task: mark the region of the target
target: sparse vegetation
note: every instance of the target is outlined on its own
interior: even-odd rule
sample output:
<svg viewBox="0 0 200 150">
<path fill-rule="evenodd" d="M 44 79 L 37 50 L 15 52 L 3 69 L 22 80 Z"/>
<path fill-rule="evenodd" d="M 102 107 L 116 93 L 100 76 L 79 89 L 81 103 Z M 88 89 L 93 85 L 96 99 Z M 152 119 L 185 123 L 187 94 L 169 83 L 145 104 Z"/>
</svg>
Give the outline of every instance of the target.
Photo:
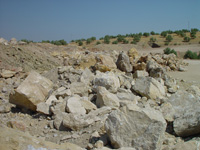
<svg viewBox="0 0 200 150">
<path fill-rule="evenodd" d="M 20 40 L 27 43 L 28 43 L 28 44 L 33 42 L 33 41 L 25 39 Z"/>
<path fill-rule="evenodd" d="M 63 40 L 54 40 L 56 41 L 52 40 L 51 42 L 48 40 L 44 41 L 43 39 L 42 43 L 50 43 L 56 45 L 67 45 L 67 42 L 66 41 L 62 39 Z"/>
<path fill-rule="evenodd" d="M 168 54 L 167 55 L 172 53 L 176 55 L 177 57 L 177 53 L 174 49 L 170 49 L 168 46 L 165 50 L 164 48 L 164 54 Z"/>
</svg>

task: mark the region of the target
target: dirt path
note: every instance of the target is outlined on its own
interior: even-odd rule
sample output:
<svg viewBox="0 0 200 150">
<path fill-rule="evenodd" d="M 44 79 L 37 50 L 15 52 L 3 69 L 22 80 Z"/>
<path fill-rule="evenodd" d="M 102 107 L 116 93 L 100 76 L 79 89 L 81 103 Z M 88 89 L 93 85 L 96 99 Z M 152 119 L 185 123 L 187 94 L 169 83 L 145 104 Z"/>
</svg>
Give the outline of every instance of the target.
<svg viewBox="0 0 200 150">
<path fill-rule="evenodd" d="M 200 60 L 184 60 L 184 61 L 190 64 L 186 67 L 187 71 L 185 72 L 169 72 L 168 74 L 173 77 L 178 79 L 182 79 L 189 82 L 193 82 L 199 84 L 200 84 Z"/>
</svg>

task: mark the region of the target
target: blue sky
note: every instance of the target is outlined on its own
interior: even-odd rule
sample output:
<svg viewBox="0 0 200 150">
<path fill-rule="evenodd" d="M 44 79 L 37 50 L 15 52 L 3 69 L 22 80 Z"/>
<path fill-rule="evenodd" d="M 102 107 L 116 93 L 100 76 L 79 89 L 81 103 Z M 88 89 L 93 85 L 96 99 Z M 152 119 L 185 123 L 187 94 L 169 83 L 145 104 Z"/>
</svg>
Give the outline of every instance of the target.
<svg viewBox="0 0 200 150">
<path fill-rule="evenodd" d="M 98 38 L 107 35 L 113 35 L 155 31 L 156 32 L 160 32 L 164 30 L 171 30 L 188 29 L 188 21 L 190 28 L 196 28 L 200 29 L 200 0 L 0 0 L 0 36 L 8 40 L 13 37 L 17 38 L 18 40 L 26 38 L 25 39 L 36 41 L 47 40 L 58 40 L 63 39 L 68 42 L 73 39 L 88 38 L 94 36 Z"/>
</svg>

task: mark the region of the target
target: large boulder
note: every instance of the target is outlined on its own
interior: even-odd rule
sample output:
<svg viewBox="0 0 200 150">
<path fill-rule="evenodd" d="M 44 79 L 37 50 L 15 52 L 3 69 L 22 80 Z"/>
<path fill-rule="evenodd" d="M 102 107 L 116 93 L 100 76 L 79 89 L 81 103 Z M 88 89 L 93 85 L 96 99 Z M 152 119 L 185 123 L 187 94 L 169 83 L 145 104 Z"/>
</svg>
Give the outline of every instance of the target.
<svg viewBox="0 0 200 150">
<path fill-rule="evenodd" d="M 122 71 L 127 72 L 131 72 L 132 70 L 132 64 L 131 66 L 129 58 L 127 54 L 123 52 L 121 52 L 118 57 L 117 64 L 116 62 L 118 69 L 120 69 Z"/>
<path fill-rule="evenodd" d="M 105 126 L 108 135 L 111 141 L 111 143 L 114 148 L 127 147 L 133 147 L 137 149 L 159 150 L 161 147 L 165 130 L 166 128 L 166 123 L 161 113 L 155 110 L 150 108 L 146 108 L 142 109 L 138 107 L 139 106 L 133 104 L 129 104 L 129 105 L 123 107 L 121 111 L 119 110 L 112 111 L 107 120 Z"/>
<path fill-rule="evenodd" d="M 89 70 L 91 69 L 85 68 L 81 75 L 79 79 L 79 81 L 89 85 L 92 81 L 94 78 L 94 74 Z"/>
<path fill-rule="evenodd" d="M 79 97 L 71 97 L 67 100 L 66 105 L 66 110 L 67 112 L 81 115 L 86 114 L 86 110 L 85 109 L 82 105 L 81 101 Z"/>
<path fill-rule="evenodd" d="M 17 43 L 17 39 L 15 38 L 11 38 L 10 43 L 11 44 L 16 45 Z"/>
<path fill-rule="evenodd" d="M 175 111 L 175 119 L 173 123 L 174 130 L 177 135 L 183 137 L 191 136 L 192 135 L 199 134 L 200 132 L 200 122 L 199 118 L 200 114 L 200 97 L 192 94 L 185 91 L 181 91 L 181 90 L 171 96 L 168 100 L 168 101 L 173 107 Z"/>
<path fill-rule="evenodd" d="M 10 100 L 9 98 L 10 103 L 16 104 L 16 105 L 27 108 L 31 110 L 36 111 L 37 105 L 38 104 L 41 102 L 45 102 L 46 99 L 53 86 L 53 83 L 48 79 L 40 75 L 39 73 L 32 71 L 28 76 L 19 86 L 15 91 L 14 93 L 10 95 Z"/>
<path fill-rule="evenodd" d="M 163 85 L 159 82 L 153 78 L 151 77 L 140 77 L 142 78 L 138 78 L 135 80 L 135 84 L 132 87 L 132 88 L 134 91 L 142 96 L 144 96 L 151 99 L 155 99 L 162 98 L 164 97 L 166 93 L 165 94 L 165 89 Z"/>
<path fill-rule="evenodd" d="M 120 87 L 120 85 L 119 78 L 112 72 L 100 73 L 102 72 L 97 72 L 97 74 L 94 79 L 93 81 L 94 85 L 94 89 L 96 89 L 99 87 L 97 86 L 102 86 L 104 87 L 109 91 L 113 93 L 116 93 L 118 88 Z"/>
<path fill-rule="evenodd" d="M 60 117 L 60 121 L 55 122 L 55 124 L 59 127 L 63 125 L 64 127 L 69 128 L 72 130 L 77 131 L 88 127 L 95 124 L 95 122 L 101 122 L 102 124 L 102 129 L 104 126 L 105 120 L 106 120 L 108 116 L 111 111 L 111 108 L 109 107 L 102 107 L 102 108 L 92 111 L 89 114 L 81 115 L 69 113 L 65 113 L 63 112 L 56 115 L 57 120 L 59 120 Z"/>
<path fill-rule="evenodd" d="M 111 57 L 107 55 L 97 55 L 96 58 L 97 63 L 95 65 L 95 70 L 100 70 L 98 71 L 104 72 L 109 71 L 113 69 L 116 69 L 117 67 L 115 63 Z"/>
<path fill-rule="evenodd" d="M 118 97 L 114 94 L 109 92 L 110 91 L 107 91 L 105 87 L 103 87 L 99 86 L 97 90 L 97 98 L 96 103 L 97 107 L 109 106 L 110 107 L 117 107 L 117 109 L 120 105 L 119 106 L 119 101 Z"/>
<path fill-rule="evenodd" d="M 131 48 L 128 52 L 128 56 L 132 58 L 133 59 L 140 57 L 139 56 L 138 52 L 135 48 Z"/>
</svg>

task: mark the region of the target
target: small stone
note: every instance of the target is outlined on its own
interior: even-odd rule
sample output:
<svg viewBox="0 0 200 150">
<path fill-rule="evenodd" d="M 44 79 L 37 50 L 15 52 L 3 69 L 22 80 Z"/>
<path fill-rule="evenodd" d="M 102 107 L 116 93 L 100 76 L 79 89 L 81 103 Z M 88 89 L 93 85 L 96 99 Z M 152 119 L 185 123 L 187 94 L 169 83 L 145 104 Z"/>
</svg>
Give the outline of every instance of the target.
<svg viewBox="0 0 200 150">
<path fill-rule="evenodd" d="M 104 145 L 103 141 L 100 140 L 96 142 L 94 146 L 97 148 L 102 148 Z"/>
</svg>

